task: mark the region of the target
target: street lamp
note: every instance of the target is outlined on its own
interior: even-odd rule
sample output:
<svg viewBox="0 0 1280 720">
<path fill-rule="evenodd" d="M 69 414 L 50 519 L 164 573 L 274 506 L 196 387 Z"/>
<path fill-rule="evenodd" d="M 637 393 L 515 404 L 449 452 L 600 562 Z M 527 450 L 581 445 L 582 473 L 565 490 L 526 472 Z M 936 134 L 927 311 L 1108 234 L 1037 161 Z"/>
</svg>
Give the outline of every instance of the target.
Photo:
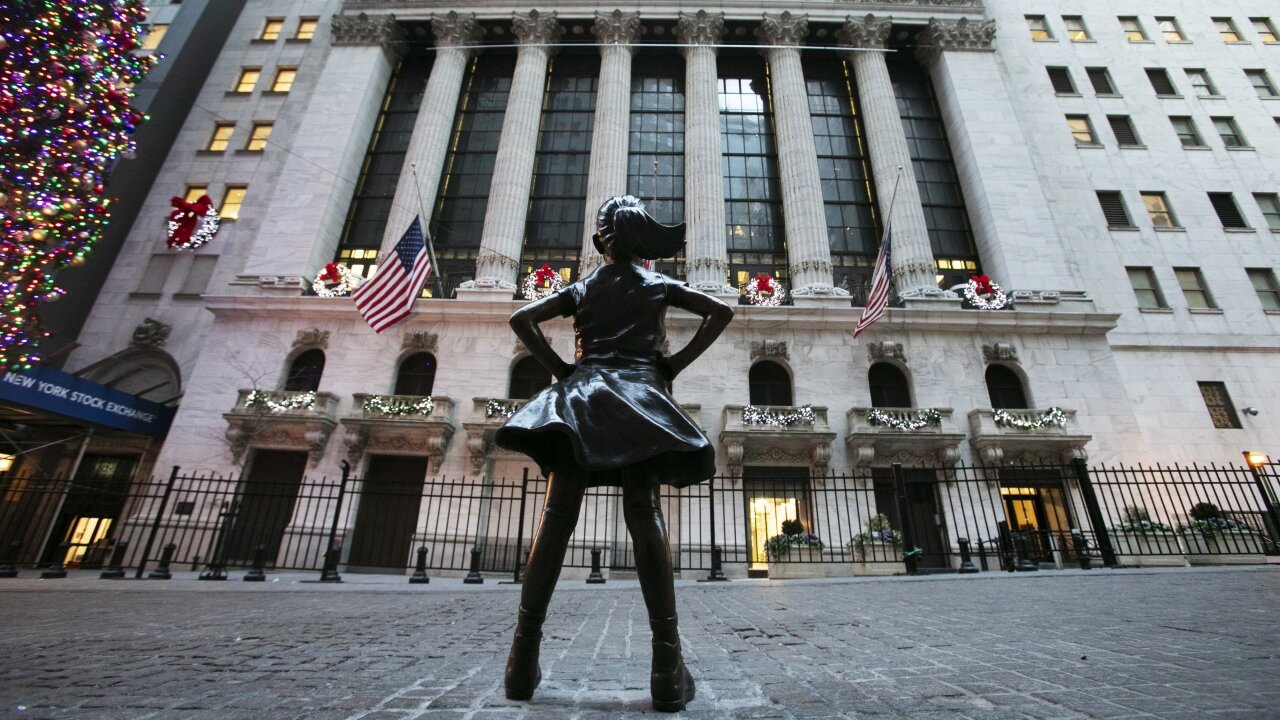
<svg viewBox="0 0 1280 720">
<path fill-rule="evenodd" d="M 1256 451 L 1244 451 L 1243 453 L 1246 463 L 1252 468 L 1257 469 L 1270 462 L 1269 457 L 1264 453 Z"/>
</svg>

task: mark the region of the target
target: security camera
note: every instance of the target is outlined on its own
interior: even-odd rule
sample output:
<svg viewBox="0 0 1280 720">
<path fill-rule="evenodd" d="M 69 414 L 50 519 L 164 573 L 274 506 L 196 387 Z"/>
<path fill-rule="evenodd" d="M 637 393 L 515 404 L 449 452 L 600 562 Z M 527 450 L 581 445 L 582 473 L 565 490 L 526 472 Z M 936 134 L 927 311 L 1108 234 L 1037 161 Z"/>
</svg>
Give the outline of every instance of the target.
<svg viewBox="0 0 1280 720">
<path fill-rule="evenodd" d="M 1250 406 L 1243 409 L 1245 413 L 1251 416 L 1256 416 L 1259 414 L 1259 410 L 1256 407 Z"/>
</svg>

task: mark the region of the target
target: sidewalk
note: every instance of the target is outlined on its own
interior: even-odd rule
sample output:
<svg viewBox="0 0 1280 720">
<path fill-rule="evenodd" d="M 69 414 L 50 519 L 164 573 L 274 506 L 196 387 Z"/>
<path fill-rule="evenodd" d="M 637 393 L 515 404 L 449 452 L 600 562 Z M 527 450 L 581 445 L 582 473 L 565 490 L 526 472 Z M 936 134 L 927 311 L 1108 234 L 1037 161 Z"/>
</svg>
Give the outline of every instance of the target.
<svg viewBox="0 0 1280 720">
<path fill-rule="evenodd" d="M 33 573 L 0 582 L 0 718 L 84 718 L 381 720 L 660 717 L 647 704 L 648 630 L 637 582 L 614 580 L 603 586 L 565 580 L 553 601 L 543 649 L 544 682 L 530 704 L 506 701 L 500 682 L 519 589 L 491 575 L 482 586 L 447 577 L 411 587 L 406 577 L 346 574 L 342 585 L 315 584 L 317 573 L 269 575 L 266 583 L 195 581 L 195 573 L 177 573 L 171 581 L 104 581 L 86 570 L 63 580 L 38 580 Z M 1168 718 L 1280 718 L 1280 568 L 1270 567 L 1119 571 L 1107 570 L 796 581 L 741 580 L 725 583 L 677 582 L 687 660 L 698 682 L 698 696 L 681 716 L 693 718 Z"/>
</svg>

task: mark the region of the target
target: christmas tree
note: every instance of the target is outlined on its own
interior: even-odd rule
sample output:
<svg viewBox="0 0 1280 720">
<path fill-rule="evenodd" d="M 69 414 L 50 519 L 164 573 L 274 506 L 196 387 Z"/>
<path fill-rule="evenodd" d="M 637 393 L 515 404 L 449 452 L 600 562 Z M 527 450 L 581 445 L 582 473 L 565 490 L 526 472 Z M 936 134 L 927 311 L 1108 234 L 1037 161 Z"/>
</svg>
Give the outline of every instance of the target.
<svg viewBox="0 0 1280 720">
<path fill-rule="evenodd" d="M 54 284 L 54 272 L 70 264 L 81 264 L 108 222 L 110 200 L 103 196 L 105 177 L 113 158 L 133 150 L 130 135 L 145 116 L 129 108 L 134 86 L 155 60 L 133 55 L 146 11 L 141 0 L 6 0 L 0 6 L 0 274 L 0 370 L 26 369 L 39 360 L 38 343 L 49 334 L 41 329 L 35 311 L 39 303 L 55 300 L 66 292 Z"/>
</svg>

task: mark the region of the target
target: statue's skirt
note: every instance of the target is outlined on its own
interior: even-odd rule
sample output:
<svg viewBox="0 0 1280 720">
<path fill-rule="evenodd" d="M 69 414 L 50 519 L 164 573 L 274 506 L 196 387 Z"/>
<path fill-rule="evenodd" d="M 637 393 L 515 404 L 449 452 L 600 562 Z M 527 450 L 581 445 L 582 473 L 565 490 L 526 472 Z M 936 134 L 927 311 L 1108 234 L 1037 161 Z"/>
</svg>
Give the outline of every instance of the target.
<svg viewBox="0 0 1280 720">
<path fill-rule="evenodd" d="M 567 462 L 589 471 L 586 482 L 589 486 L 622 484 L 619 468 L 633 466 L 655 474 L 660 482 L 681 488 L 704 481 L 716 474 L 714 448 L 702 431 L 666 391 L 667 380 L 654 364 L 632 359 L 584 359 L 569 377 L 544 389 L 513 414 L 497 433 L 495 441 L 500 447 L 527 455 L 538 464 L 544 476 Z"/>
</svg>

